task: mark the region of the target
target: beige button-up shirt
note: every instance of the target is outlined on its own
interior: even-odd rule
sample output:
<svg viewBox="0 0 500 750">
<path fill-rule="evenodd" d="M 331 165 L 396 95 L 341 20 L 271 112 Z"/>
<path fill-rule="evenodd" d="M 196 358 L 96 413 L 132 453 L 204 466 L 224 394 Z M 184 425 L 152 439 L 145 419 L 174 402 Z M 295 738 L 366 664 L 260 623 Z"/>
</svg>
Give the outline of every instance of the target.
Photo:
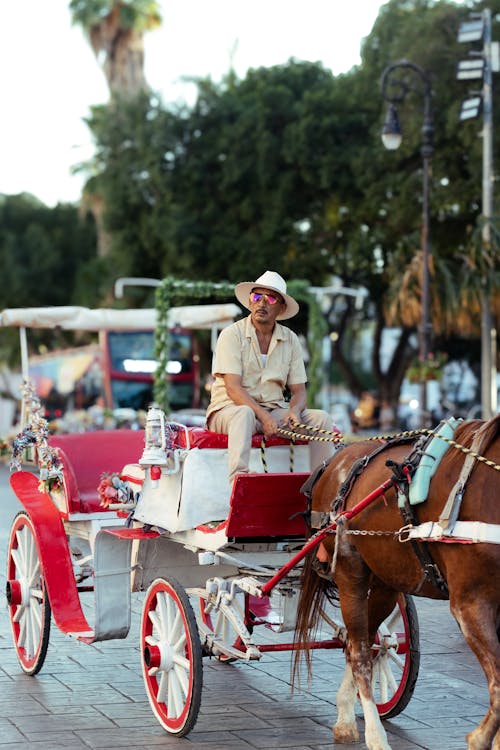
<svg viewBox="0 0 500 750">
<path fill-rule="evenodd" d="M 249 316 L 222 330 L 218 339 L 213 359 L 212 372 L 215 378 L 211 393 L 211 401 L 207 410 L 207 418 L 216 411 L 233 403 L 227 393 L 222 375 L 233 374 L 242 376 L 242 385 L 254 399 L 264 407 L 270 409 L 288 407 L 283 397 L 285 386 L 306 383 L 307 379 L 300 342 L 296 334 L 288 328 L 278 323 L 275 324 L 266 360 L 264 365 L 255 329 Z"/>
</svg>

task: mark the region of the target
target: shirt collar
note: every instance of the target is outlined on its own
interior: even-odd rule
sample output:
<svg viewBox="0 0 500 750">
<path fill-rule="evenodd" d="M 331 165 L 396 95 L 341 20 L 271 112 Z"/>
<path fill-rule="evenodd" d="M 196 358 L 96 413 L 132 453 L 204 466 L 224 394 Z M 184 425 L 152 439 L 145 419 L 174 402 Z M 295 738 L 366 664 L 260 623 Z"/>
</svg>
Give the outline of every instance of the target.
<svg viewBox="0 0 500 750">
<path fill-rule="evenodd" d="M 256 330 L 251 320 L 250 314 L 245 320 L 245 336 L 248 338 L 252 338 L 252 334 L 256 336 Z M 275 325 L 273 330 L 272 337 L 278 340 L 285 340 L 283 326 L 275 321 Z"/>
</svg>

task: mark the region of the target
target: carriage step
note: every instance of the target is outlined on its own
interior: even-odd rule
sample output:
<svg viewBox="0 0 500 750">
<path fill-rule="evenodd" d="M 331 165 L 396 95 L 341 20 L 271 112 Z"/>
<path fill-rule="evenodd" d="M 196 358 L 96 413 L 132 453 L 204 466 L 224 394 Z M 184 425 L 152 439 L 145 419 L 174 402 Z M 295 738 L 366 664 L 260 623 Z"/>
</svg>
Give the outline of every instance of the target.
<svg viewBox="0 0 500 750">
<path fill-rule="evenodd" d="M 262 598 L 262 583 L 257 579 L 253 577 L 249 576 L 238 578 L 234 581 L 240 590 L 258 598 Z"/>
</svg>

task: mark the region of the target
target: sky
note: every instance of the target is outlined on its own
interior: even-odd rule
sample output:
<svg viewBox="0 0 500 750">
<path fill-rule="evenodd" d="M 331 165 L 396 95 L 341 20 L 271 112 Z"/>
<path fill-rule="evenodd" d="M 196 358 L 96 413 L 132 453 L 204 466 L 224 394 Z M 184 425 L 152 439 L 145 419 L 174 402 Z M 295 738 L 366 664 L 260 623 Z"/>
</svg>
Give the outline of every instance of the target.
<svg viewBox="0 0 500 750">
<path fill-rule="evenodd" d="M 108 92 L 104 77 L 81 28 L 71 25 L 68 0 L 0 0 L 0 63 L 3 112 L 0 143 L 0 194 L 30 192 L 50 207 L 62 202 L 79 201 L 84 177 L 71 175 L 72 166 L 91 157 L 93 149 L 90 133 L 84 121 L 93 105 L 108 101 Z M 300 60 L 320 61 L 336 75 L 347 71 L 359 63 L 362 39 L 369 34 L 382 4 L 381 0 L 227 0 L 161 0 L 163 27 L 145 35 L 145 75 L 150 86 L 161 93 L 165 105 L 182 99 L 192 104 L 194 87 L 182 81 L 184 77 L 209 76 L 218 83 L 232 64 L 240 79 L 251 68 L 281 64 L 293 57 Z"/>
</svg>

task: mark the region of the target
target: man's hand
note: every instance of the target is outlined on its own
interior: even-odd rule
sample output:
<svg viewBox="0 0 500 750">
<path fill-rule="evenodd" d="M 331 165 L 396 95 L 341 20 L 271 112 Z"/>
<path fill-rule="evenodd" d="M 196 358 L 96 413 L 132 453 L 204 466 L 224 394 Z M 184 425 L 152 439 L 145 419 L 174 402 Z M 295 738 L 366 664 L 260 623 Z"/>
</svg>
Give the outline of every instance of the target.
<svg viewBox="0 0 500 750">
<path fill-rule="evenodd" d="M 306 393 L 305 384 L 290 385 L 291 398 L 288 409 L 288 412 L 285 418 L 286 423 L 293 429 L 296 425 L 301 423 L 301 415 L 306 406 Z"/>
<path fill-rule="evenodd" d="M 280 426 L 287 428 L 292 429 L 301 422 L 300 415 L 293 409 L 289 408 L 280 421 Z"/>
<path fill-rule="evenodd" d="M 277 434 L 278 426 L 276 421 L 268 412 L 258 417 L 262 425 L 264 435 L 266 438 Z"/>
<path fill-rule="evenodd" d="M 293 428 L 294 426 L 299 424 L 300 422 L 300 414 L 299 414 L 295 411 L 293 409 L 289 409 L 287 422 L 289 426 Z"/>
</svg>

